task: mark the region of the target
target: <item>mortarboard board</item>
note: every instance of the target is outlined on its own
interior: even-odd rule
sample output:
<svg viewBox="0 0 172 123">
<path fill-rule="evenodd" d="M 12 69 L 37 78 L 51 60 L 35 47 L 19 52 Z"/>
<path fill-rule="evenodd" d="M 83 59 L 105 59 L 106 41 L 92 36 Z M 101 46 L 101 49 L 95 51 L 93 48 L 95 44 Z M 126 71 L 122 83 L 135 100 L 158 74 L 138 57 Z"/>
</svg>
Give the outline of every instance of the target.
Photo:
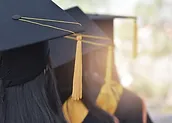
<svg viewBox="0 0 172 123">
<path fill-rule="evenodd" d="M 90 19 L 94 20 L 94 21 L 112 40 L 115 40 L 114 33 L 114 20 L 117 19 L 129 19 L 134 20 L 134 33 L 133 48 L 133 57 L 136 57 L 137 53 L 137 24 L 136 20 L 137 22 L 137 17 L 135 16 L 127 16 L 115 15 L 111 15 L 95 14 L 86 14 L 88 15 Z"/>
<path fill-rule="evenodd" d="M 125 19 L 136 19 L 136 17 L 134 16 L 126 16 L 116 15 L 112 15 L 98 14 L 86 14 L 88 15 L 90 19 L 95 20 L 111 20 L 116 18 Z"/>
<path fill-rule="evenodd" d="M 50 0 L 1 0 L 0 3 L 0 10 L 2 14 L 1 17 L 0 24 L 1 30 L 0 28 L 1 38 L 0 47 L 0 51 L 5 51 L 7 50 L 25 46 L 28 45 L 37 43 L 61 37 L 68 35 L 74 32 L 77 32 L 82 30 L 81 25 L 78 23 L 69 15 L 63 10 L 55 4 Z"/>
<path fill-rule="evenodd" d="M 114 39 L 113 36 L 114 29 L 113 31 L 114 24 L 113 20 L 118 18 L 123 19 L 136 19 L 136 17 L 132 16 L 125 16 L 111 15 L 97 14 L 86 14 L 88 15 L 90 19 L 94 20 L 97 25 L 109 36 L 112 40 Z"/>
<path fill-rule="evenodd" d="M 113 32 L 113 28 L 114 24 L 113 26 L 114 22 L 113 24 L 114 16 L 109 15 L 105 15 L 93 14 L 87 14 L 91 20 L 92 19 L 105 33 L 109 36 L 109 39 L 110 37 L 113 41 L 113 34 L 114 30 Z"/>
</svg>

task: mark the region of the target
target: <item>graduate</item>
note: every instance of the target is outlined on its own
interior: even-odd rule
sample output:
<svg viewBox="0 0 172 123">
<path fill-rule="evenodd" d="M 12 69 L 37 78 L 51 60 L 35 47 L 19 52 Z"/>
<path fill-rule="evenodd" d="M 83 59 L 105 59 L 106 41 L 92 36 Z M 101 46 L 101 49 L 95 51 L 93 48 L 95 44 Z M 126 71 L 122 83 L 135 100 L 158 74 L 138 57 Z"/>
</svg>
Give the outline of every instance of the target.
<svg viewBox="0 0 172 123">
<path fill-rule="evenodd" d="M 1 18 L 0 21 L 0 41 L 0 58 L 1 56 L 0 63 L 0 123 L 66 123 L 65 119 L 62 112 L 61 102 L 59 96 L 56 84 L 57 84 L 56 80 L 53 74 L 49 57 L 50 48 L 47 42 L 52 39 L 56 39 L 68 35 L 78 32 L 83 31 L 82 26 L 77 22 L 69 15 L 50 0 L 1 0 L 0 3 Z M 58 44 L 58 48 L 61 48 L 60 44 Z M 60 56 L 60 53 L 55 54 Z"/>
<path fill-rule="evenodd" d="M 107 57 L 109 53 L 107 52 L 109 52 L 108 48 L 104 48 L 100 47 L 95 50 L 95 48 L 94 48 L 89 45 L 89 47 L 85 46 L 83 46 L 83 52 L 84 50 L 83 57 L 83 96 L 82 101 L 90 111 L 96 111 L 95 106 L 95 105 L 100 108 L 112 115 L 115 115 L 116 111 L 119 112 L 120 110 L 118 104 L 124 105 L 120 102 L 123 100 L 124 94 L 126 95 L 129 91 L 122 87 L 119 83 L 119 79 L 114 65 L 110 66 L 114 69 L 111 70 L 113 75 L 111 75 L 113 82 L 109 85 L 113 85 L 113 88 L 109 88 L 110 92 L 107 92 L 108 94 L 109 95 L 103 94 L 107 96 L 99 96 L 105 90 L 101 88 L 104 87 L 105 80 L 103 79 L 106 77 Z M 72 81 L 74 69 L 74 66 L 75 62 L 73 61 L 69 62 L 69 60 L 66 60 L 66 63 L 61 64 L 57 67 L 55 68 L 56 76 L 58 79 L 66 82 L 60 83 L 59 81 L 60 92 L 61 98 L 63 103 L 67 102 L 66 101 L 70 96 L 72 92 Z M 91 22 L 90 26 L 86 23 L 90 22 L 90 21 L 78 7 L 73 8 L 66 11 L 84 26 L 85 24 L 86 26 L 86 34 L 101 36 L 106 37 L 106 36 L 96 25 Z M 117 117 L 119 122 L 125 123 L 136 122 L 143 122 L 145 123 L 147 121 L 147 117 L 144 115 L 142 115 L 142 112 L 147 112 L 144 110 L 142 110 L 142 101 L 139 97 L 140 101 L 139 106 L 139 113 L 141 110 L 141 115 L 138 117 L 134 118 L 129 115 L 127 116 L 122 114 L 121 116 L 124 116 L 123 120 L 117 113 L 116 116 Z M 93 42 L 98 42 L 103 44 L 107 44 L 113 41 L 107 40 L 109 41 L 103 40 L 102 42 L 99 38 L 98 40 L 93 40 Z M 98 117 L 103 119 L 102 115 L 98 115 L 96 114 L 100 114 L 97 112 L 93 114 L 98 116 Z M 75 53 L 69 52 L 71 53 L 65 52 L 69 55 L 73 55 Z M 128 111 L 132 111 L 129 109 L 133 109 L 133 107 L 128 107 Z M 111 63 L 115 63 L 113 61 L 113 57 L 111 57 Z M 131 92 L 132 97 L 138 97 L 132 94 Z M 56 59 L 62 59 L 61 57 L 65 57 L 63 56 L 62 56 Z M 52 62 L 55 64 L 58 62 Z M 84 121 L 85 116 L 82 121 L 84 122 Z M 107 91 L 109 89 L 104 89 Z M 133 116 L 135 117 L 135 115 L 131 115 Z M 52 45 L 55 46 L 55 44 Z M 94 33 L 92 32 L 95 31 Z M 87 116 L 86 119 L 88 118 Z M 149 122 L 149 117 L 148 120 Z"/>
<path fill-rule="evenodd" d="M 133 122 L 138 123 L 152 123 L 152 121 L 146 110 L 146 108 L 144 104 L 144 101 L 137 95 L 131 91 L 125 88 L 124 88 L 116 111 L 115 114 L 119 119 L 121 123 L 129 123 Z M 114 26 L 115 28 L 114 21 L 116 19 L 128 19 L 133 20 L 135 24 L 137 24 L 136 20 L 137 18 L 133 16 L 120 16 L 104 15 L 92 14 L 88 14 L 89 18 L 93 20 L 112 40 L 115 40 L 114 33 Z M 137 55 L 137 25 L 134 25 L 134 33 L 132 34 L 135 34 L 133 44 L 133 49 L 134 47 L 133 53 L 133 57 L 136 57 Z M 113 68 L 113 79 L 118 82 L 120 83 L 120 81 L 118 77 L 115 65 L 114 63 Z M 96 62 L 97 68 L 101 68 L 102 64 L 101 62 L 98 61 Z M 95 58 L 95 54 L 91 54 L 93 55 L 89 57 L 90 61 L 95 61 L 91 59 L 97 58 Z M 99 76 L 100 74 L 99 78 L 104 75 L 99 71 L 104 71 L 102 70 L 98 70 Z M 100 53 L 96 55 L 99 56 L 105 56 L 106 54 L 103 55 L 103 53 L 99 52 Z M 91 62 L 92 66 L 96 64 L 95 63 Z M 147 119 L 146 121 L 142 119 Z M 101 65 L 97 65 L 100 64 L 101 63 Z M 99 59 L 98 57 L 97 59 Z"/>
<path fill-rule="evenodd" d="M 123 88 L 122 95 L 121 93 L 120 98 L 116 98 L 119 100 L 116 106 L 116 110 L 115 110 L 114 114 L 118 119 L 120 122 L 121 123 L 152 123 L 152 122 L 148 114 L 147 113 L 145 105 L 142 99 L 134 93 L 131 91 L 125 88 Z M 89 74 L 88 73 L 89 78 L 87 81 L 87 85 L 90 90 L 95 88 L 92 83 L 99 83 L 101 87 L 102 85 L 103 87 L 104 79 L 104 72 L 105 67 L 103 62 L 105 62 L 104 59 L 105 59 L 107 55 L 107 51 L 104 49 L 100 49 L 102 50 L 98 50 L 93 53 L 89 53 L 86 57 L 85 55 L 85 62 L 87 59 L 87 66 L 85 66 Z M 117 77 L 114 81 L 119 82 Z M 100 57 L 101 55 L 101 59 L 100 61 Z M 90 74 L 92 73 L 94 73 L 95 74 Z M 116 93 L 118 93 L 117 91 Z"/>
<path fill-rule="evenodd" d="M 95 99 L 97 98 L 98 91 L 100 91 L 100 87 L 97 83 L 96 86 L 93 82 L 93 89 L 89 88 L 87 88 L 86 84 L 88 83 L 86 82 L 89 77 L 87 77 L 85 69 L 86 61 L 85 63 L 84 57 L 85 55 L 101 48 L 104 47 L 107 49 L 107 46 L 111 45 L 111 41 L 109 41 L 110 39 L 106 37 L 101 29 L 84 14 L 78 7 L 74 7 L 74 8 L 69 9 L 66 11 L 80 23 L 81 23 L 84 28 L 85 32 L 78 34 L 81 36 L 80 39 L 82 43 L 82 47 L 79 47 L 79 42 L 74 42 L 69 40 L 74 40 L 76 39 L 75 35 L 74 37 L 67 36 L 62 40 L 59 42 L 65 46 L 66 42 L 70 42 L 70 46 L 69 44 L 66 49 L 60 49 L 56 48 L 57 42 L 57 41 L 50 42 L 50 46 L 53 47 L 51 50 L 52 65 L 55 70 L 57 80 L 59 80 L 58 84 L 60 95 L 63 105 L 63 112 L 68 122 L 75 123 L 115 123 L 113 122 L 118 123 L 116 118 L 96 105 Z M 58 56 L 56 56 L 56 52 L 61 52 L 62 55 Z M 79 49 L 83 53 L 78 53 Z M 74 58 L 73 59 L 69 58 L 69 56 Z M 76 97 L 77 94 L 80 97 Z M 77 76 L 79 78 L 76 80 Z M 81 84 L 83 84 L 82 86 L 81 88 Z"/>
</svg>

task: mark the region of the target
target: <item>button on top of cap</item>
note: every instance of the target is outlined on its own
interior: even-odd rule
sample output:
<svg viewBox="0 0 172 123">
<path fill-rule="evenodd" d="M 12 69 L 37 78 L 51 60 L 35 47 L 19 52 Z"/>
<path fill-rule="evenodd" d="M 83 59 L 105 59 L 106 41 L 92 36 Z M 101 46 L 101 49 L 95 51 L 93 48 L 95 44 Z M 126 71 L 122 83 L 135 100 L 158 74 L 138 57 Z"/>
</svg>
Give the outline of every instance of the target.
<svg viewBox="0 0 172 123">
<path fill-rule="evenodd" d="M 12 18 L 14 20 L 18 20 L 22 17 L 19 15 L 13 15 Z"/>
</svg>

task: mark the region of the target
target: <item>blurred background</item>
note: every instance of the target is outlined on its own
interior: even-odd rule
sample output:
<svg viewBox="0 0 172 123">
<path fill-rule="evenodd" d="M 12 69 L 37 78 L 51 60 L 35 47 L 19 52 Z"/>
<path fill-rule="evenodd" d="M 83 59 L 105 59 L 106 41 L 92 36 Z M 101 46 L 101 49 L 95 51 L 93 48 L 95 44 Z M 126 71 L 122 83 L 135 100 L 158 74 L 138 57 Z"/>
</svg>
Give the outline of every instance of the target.
<svg viewBox="0 0 172 123">
<path fill-rule="evenodd" d="M 120 74 L 121 83 L 127 88 L 135 92 L 143 98 L 145 99 L 149 112 L 151 116 L 155 123 L 172 123 L 172 63 L 169 61 L 172 61 L 172 13 L 172 0 L 55 0 L 58 4 L 58 5 L 64 9 L 66 9 L 77 5 L 86 13 L 108 14 L 115 15 L 129 15 L 138 17 L 138 55 L 136 59 L 132 59 L 131 55 L 132 55 L 133 28 L 133 21 L 129 20 L 116 19 L 114 20 L 115 26 L 114 25 L 115 32 L 114 36 L 115 38 L 114 42 L 117 48 L 115 50 L 115 63 L 117 66 L 119 76 Z"/>
</svg>

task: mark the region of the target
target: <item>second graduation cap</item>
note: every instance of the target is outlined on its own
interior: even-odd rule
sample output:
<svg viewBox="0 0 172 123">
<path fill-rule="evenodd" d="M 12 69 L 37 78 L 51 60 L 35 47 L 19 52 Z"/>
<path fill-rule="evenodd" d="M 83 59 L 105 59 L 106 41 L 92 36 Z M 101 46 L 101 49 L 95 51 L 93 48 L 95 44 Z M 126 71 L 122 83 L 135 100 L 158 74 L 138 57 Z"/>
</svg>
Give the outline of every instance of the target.
<svg viewBox="0 0 172 123">
<path fill-rule="evenodd" d="M 94 21 L 108 36 L 113 40 L 115 40 L 114 33 L 115 33 L 114 30 L 115 32 L 114 27 L 115 25 L 114 20 L 117 19 L 133 20 L 134 24 L 133 25 L 134 32 L 133 33 L 133 52 L 132 50 L 133 54 L 132 53 L 133 57 L 133 58 L 137 57 L 138 48 L 136 47 L 138 47 L 137 44 L 138 43 L 137 40 L 137 17 L 135 16 L 129 16 L 115 15 L 111 15 L 95 14 L 86 14 L 88 15 L 90 19 L 94 20 Z"/>
<path fill-rule="evenodd" d="M 103 31 L 85 14 L 82 11 L 79 7 L 74 7 L 65 11 L 73 17 L 83 26 L 84 30 L 85 31 L 81 34 L 84 35 L 92 35 L 97 36 L 97 38 L 93 38 L 85 37 L 83 35 L 83 40 L 88 40 L 92 42 L 101 44 L 105 45 L 112 44 L 112 41 L 109 39 L 107 37 Z M 59 66 L 69 62 L 75 59 L 76 43 L 76 41 L 71 41 L 71 39 L 69 39 L 63 38 L 58 41 L 54 40 L 55 41 L 50 42 L 51 50 L 52 51 L 51 56 L 52 60 L 53 68 L 55 68 Z M 83 43 L 82 46 L 82 50 L 84 55 L 85 54 L 95 50 L 96 49 L 102 48 L 102 46 L 99 46 L 91 45 L 87 43 Z M 58 46 L 57 42 L 60 42 L 61 46 Z M 60 55 L 57 55 L 57 53 L 60 53 Z M 98 37 L 102 37 L 102 39 L 100 38 Z"/>
</svg>

